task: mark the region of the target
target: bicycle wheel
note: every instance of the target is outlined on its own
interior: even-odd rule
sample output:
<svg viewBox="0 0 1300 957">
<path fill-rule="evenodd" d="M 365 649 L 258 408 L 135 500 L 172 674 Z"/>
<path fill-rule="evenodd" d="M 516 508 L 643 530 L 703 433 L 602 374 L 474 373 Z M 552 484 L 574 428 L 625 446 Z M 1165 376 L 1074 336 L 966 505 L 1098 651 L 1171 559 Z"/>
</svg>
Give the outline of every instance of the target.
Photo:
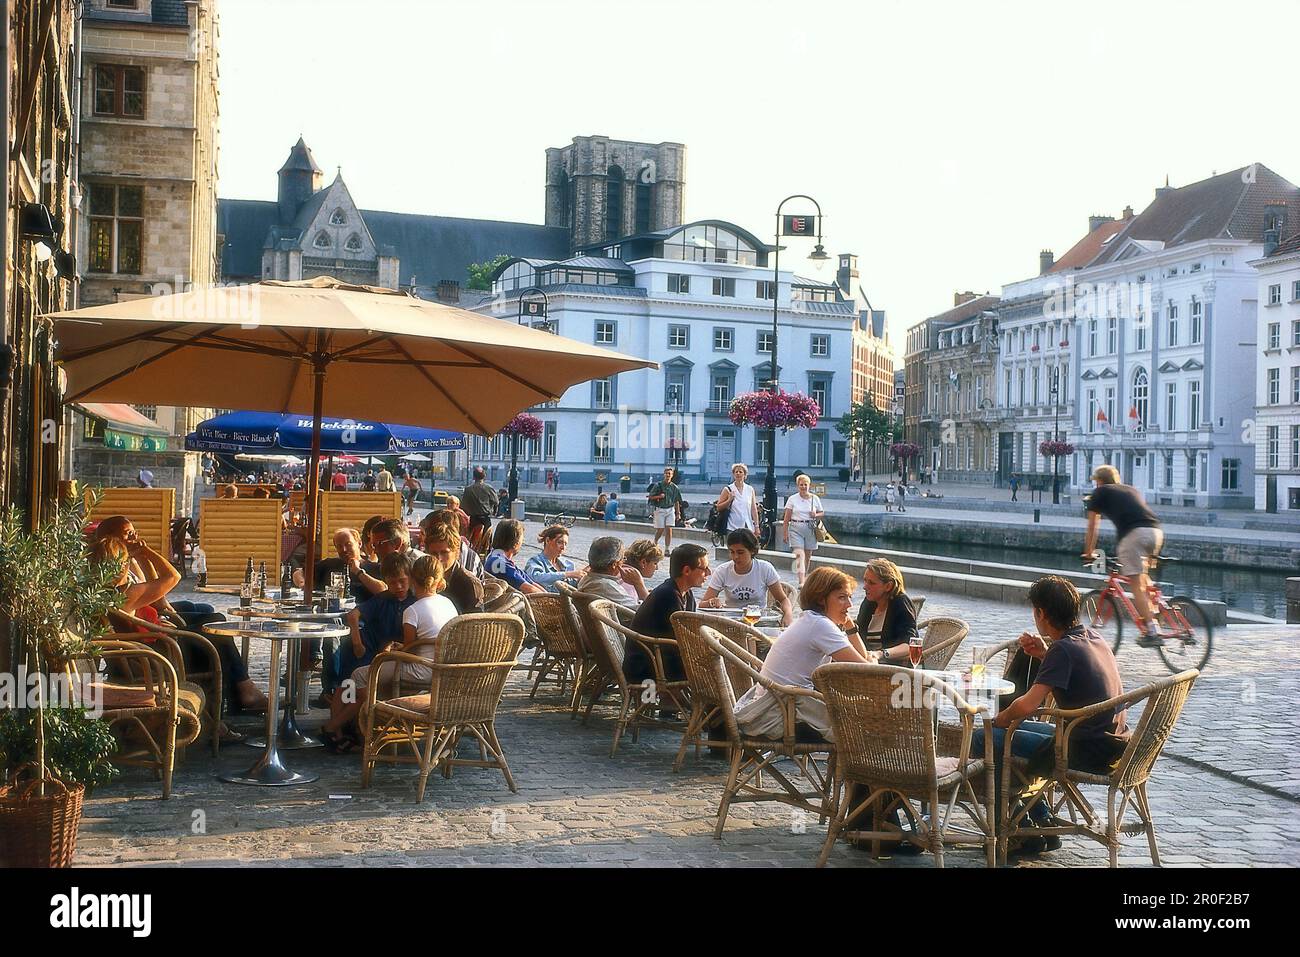
<svg viewBox="0 0 1300 957">
<path fill-rule="evenodd" d="M 1160 622 L 1165 643 L 1158 648 L 1161 659 L 1172 674 L 1194 668 L 1198 670 L 1203 669 L 1210 656 L 1212 647 L 1212 628 L 1204 611 L 1195 600 L 1184 597 L 1175 597 L 1169 601 L 1169 606 L 1160 612 Z"/>
<path fill-rule="evenodd" d="M 1113 652 L 1117 653 L 1121 644 L 1123 619 L 1121 607 L 1114 597 L 1099 590 L 1093 590 L 1085 595 L 1082 600 L 1082 616 L 1084 623 L 1093 631 L 1104 637 Z"/>
</svg>

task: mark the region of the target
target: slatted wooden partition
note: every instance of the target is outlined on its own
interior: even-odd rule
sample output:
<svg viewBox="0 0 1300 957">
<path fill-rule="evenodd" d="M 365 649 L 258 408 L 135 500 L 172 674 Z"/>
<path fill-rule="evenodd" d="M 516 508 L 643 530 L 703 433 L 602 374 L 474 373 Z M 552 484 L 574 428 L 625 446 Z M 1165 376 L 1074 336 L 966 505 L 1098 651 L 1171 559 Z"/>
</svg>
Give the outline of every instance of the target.
<svg viewBox="0 0 1300 957">
<path fill-rule="evenodd" d="M 238 491 L 238 498 L 253 498 L 255 489 L 264 489 L 273 497 L 282 491 L 281 487 L 275 484 L 269 483 L 252 484 L 246 483 L 233 483 Z"/>
<path fill-rule="evenodd" d="M 293 490 L 289 492 L 288 501 L 288 506 L 290 510 L 305 513 L 305 506 L 306 490 Z M 319 499 L 320 490 L 318 490 L 318 501 Z"/>
<path fill-rule="evenodd" d="M 214 585 L 232 585 L 242 582 L 247 560 L 252 557 L 256 569 L 263 560 L 267 565 L 269 582 L 277 583 L 281 556 L 281 501 L 271 499 L 225 499 L 205 498 L 200 501 L 200 543 L 207 557 L 208 583 Z"/>
<path fill-rule="evenodd" d="M 171 555 L 170 538 L 170 523 L 175 514 L 175 488 L 104 488 L 98 505 L 91 509 L 89 490 L 85 500 L 88 513 L 91 521 L 99 521 L 114 515 L 124 515 L 130 519 L 139 537 L 160 554 L 167 556 Z"/>
<path fill-rule="evenodd" d="M 370 517 L 377 514 L 389 518 L 400 518 L 402 513 L 400 492 L 365 492 L 361 491 L 333 492 L 321 491 L 321 521 L 319 525 L 321 532 L 318 551 L 320 555 L 333 554 L 332 537 L 337 528 L 352 527 L 360 530 Z"/>
</svg>

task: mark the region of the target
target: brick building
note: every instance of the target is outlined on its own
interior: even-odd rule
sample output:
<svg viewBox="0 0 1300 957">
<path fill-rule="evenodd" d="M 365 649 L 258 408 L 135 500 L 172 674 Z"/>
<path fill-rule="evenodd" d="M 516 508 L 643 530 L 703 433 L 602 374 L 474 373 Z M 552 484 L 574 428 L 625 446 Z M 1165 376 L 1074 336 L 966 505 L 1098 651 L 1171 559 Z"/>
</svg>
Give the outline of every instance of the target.
<svg viewBox="0 0 1300 957">
<path fill-rule="evenodd" d="M 210 284 L 217 279 L 216 193 L 218 158 L 218 23 L 215 0 L 91 0 L 84 6 L 79 158 L 83 208 L 78 230 L 78 258 L 83 270 L 79 304 L 91 305 Z M 133 485 L 142 468 L 154 473 L 154 485 L 176 487 L 178 511 L 187 512 L 199 473 L 199 456 L 183 451 L 183 437 L 213 410 L 140 405 L 134 408 L 157 427 L 151 428 L 109 405 L 86 403 L 71 411 L 70 473 L 85 484 Z"/>
</svg>

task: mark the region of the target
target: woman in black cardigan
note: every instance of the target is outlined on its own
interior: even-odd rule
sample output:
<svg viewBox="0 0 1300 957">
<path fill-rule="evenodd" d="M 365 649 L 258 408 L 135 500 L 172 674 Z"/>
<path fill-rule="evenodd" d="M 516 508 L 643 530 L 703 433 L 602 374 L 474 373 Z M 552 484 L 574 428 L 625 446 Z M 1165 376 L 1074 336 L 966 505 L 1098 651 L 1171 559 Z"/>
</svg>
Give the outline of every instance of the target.
<svg viewBox="0 0 1300 957">
<path fill-rule="evenodd" d="M 910 639 L 917 634 L 915 607 L 906 593 L 902 573 L 893 562 L 879 557 L 867 563 L 863 582 L 867 594 L 858 613 L 855 631 L 870 650 L 874 647 L 873 642 L 878 642 L 883 651 L 880 664 L 909 666 L 908 646 Z M 876 611 L 884 608 L 883 618 L 876 618 Z"/>
</svg>

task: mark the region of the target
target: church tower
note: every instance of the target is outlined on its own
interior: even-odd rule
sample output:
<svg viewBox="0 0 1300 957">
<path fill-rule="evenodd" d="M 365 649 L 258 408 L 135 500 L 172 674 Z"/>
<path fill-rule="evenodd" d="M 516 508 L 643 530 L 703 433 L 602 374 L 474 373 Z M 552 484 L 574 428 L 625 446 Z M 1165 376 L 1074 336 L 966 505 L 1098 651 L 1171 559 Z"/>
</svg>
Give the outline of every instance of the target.
<svg viewBox="0 0 1300 957">
<path fill-rule="evenodd" d="M 293 223 L 299 209 L 322 185 L 323 172 L 316 164 L 310 150 L 301 135 L 278 174 L 278 191 L 277 198 L 280 225 L 287 225 Z"/>
<path fill-rule="evenodd" d="M 614 140 L 604 136 L 575 137 L 569 146 L 546 150 L 546 188 L 545 225 L 569 229 L 571 254 L 582 247 L 614 241 L 630 235 L 677 226 L 683 222 L 685 145 L 676 142 L 654 144 Z"/>
</svg>

